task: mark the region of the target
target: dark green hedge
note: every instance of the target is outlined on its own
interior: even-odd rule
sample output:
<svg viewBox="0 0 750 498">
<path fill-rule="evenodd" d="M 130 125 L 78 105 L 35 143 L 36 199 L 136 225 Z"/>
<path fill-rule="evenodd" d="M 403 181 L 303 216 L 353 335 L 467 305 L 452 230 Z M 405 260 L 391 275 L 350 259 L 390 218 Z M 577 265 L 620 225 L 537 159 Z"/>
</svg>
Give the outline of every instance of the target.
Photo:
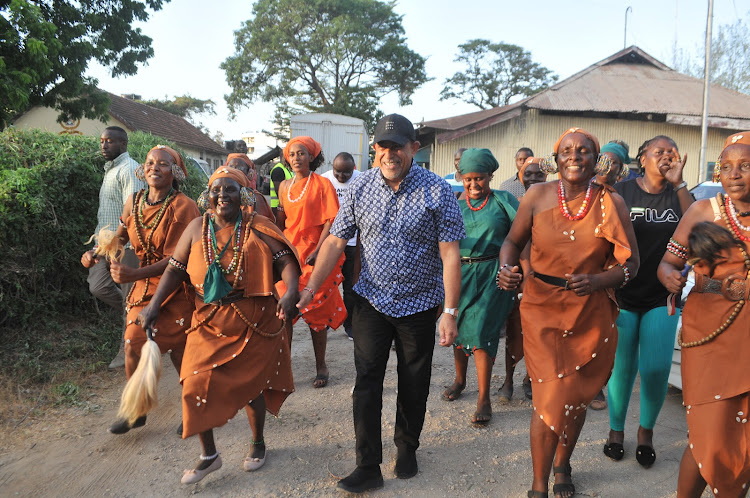
<svg viewBox="0 0 750 498">
<path fill-rule="evenodd" d="M 61 314 L 73 314 L 83 319 L 96 311 L 86 280 L 87 272 L 80 264 L 80 256 L 87 247 L 84 243 L 94 231 L 104 162 L 99 150 L 98 137 L 62 136 L 37 130 L 25 131 L 10 128 L 0 133 L 0 268 L 0 329 L 11 331 L 27 326 L 42 325 L 45 319 Z M 134 159 L 142 163 L 149 149 L 158 143 L 170 145 L 182 153 L 180 148 L 162 138 L 138 132 L 130 134 L 128 151 Z M 188 184 L 182 189 L 193 198 L 204 188 L 205 178 L 195 170 L 190 170 Z"/>
</svg>

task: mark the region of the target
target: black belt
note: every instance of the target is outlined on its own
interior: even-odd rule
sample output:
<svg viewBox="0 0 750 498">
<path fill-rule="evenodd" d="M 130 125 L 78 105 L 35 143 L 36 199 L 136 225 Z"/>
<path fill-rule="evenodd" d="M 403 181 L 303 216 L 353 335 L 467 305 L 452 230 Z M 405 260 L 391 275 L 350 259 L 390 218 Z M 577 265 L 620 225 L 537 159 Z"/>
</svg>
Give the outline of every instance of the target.
<svg viewBox="0 0 750 498">
<path fill-rule="evenodd" d="M 195 293 L 200 299 L 204 301 L 204 303 L 213 305 L 220 306 L 228 304 L 242 300 L 244 296 L 242 292 L 235 293 L 231 293 L 218 300 L 210 302 L 205 302 L 203 295 L 197 292 Z"/>
<path fill-rule="evenodd" d="M 498 256 L 496 253 L 495 255 L 475 257 L 461 257 L 460 260 L 462 264 L 468 264 L 484 262 L 493 261 L 498 260 Z"/>
<path fill-rule="evenodd" d="M 550 276 L 536 272 L 534 272 L 534 277 L 548 284 L 564 288 L 566 290 L 568 290 L 568 280 L 563 278 L 558 277 Z"/>
</svg>

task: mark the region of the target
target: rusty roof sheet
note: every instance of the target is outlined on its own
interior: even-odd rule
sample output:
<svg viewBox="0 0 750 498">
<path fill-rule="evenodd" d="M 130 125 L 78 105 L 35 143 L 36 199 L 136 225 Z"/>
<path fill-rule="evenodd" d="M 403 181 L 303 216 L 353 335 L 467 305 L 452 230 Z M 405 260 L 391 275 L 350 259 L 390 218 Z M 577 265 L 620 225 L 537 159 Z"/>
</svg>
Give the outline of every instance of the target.
<svg viewBox="0 0 750 498">
<path fill-rule="evenodd" d="M 170 113 L 108 92 L 111 102 L 109 110 L 110 114 L 131 129 L 146 132 L 166 138 L 184 147 L 206 150 L 221 155 L 227 155 L 228 151 L 214 141 L 207 135 L 183 118 Z"/>
</svg>

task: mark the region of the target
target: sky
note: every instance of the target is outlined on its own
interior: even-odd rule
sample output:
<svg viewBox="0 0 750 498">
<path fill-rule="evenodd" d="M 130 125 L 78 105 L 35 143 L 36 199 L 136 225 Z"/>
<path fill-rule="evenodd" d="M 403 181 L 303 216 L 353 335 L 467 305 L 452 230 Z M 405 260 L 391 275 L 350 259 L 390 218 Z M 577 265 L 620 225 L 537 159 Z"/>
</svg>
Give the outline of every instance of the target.
<svg viewBox="0 0 750 498">
<path fill-rule="evenodd" d="M 445 81 L 462 67 L 454 61 L 459 45 L 471 39 L 481 38 L 518 45 L 531 52 L 533 60 L 552 70 L 561 80 L 617 52 L 627 45 L 635 45 L 667 65 L 672 65 L 674 48 L 702 54 L 708 7 L 708 0 L 570 0 L 566 2 L 543 0 L 464 0 L 460 2 L 444 0 L 398 0 L 394 10 L 401 15 L 409 48 L 427 58 L 426 73 L 432 80 L 416 90 L 410 106 L 400 107 L 395 94 L 382 98 L 380 109 L 386 113 L 398 112 L 415 122 L 444 118 L 477 111 L 478 107 L 455 100 L 438 100 Z M 172 0 L 143 23 L 136 24 L 153 39 L 154 57 L 132 77 L 112 78 L 105 67 L 93 64 L 87 74 L 98 79 L 100 88 L 116 94 L 135 93 L 146 99 L 162 99 L 187 94 L 200 99 L 212 99 L 216 104 L 216 116 L 199 116 L 199 121 L 213 133 L 220 131 L 226 140 L 239 139 L 245 133 L 271 129 L 274 105 L 258 101 L 240 110 L 232 121 L 223 96 L 231 92 L 220 64 L 234 53 L 234 32 L 252 16 L 252 2 L 247 0 Z M 714 34 L 719 26 L 733 23 L 739 18 L 750 20 L 750 0 L 714 0 Z M 628 6 L 627 29 L 625 34 L 625 13 Z"/>
</svg>

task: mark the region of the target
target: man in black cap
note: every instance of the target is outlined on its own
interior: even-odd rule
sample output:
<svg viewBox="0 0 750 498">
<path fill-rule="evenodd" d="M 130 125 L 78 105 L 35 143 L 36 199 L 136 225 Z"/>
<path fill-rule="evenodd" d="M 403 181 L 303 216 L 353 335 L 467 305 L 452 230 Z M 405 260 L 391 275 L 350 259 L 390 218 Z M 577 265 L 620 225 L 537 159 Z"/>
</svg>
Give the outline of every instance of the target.
<svg viewBox="0 0 750 498">
<path fill-rule="evenodd" d="M 376 125 L 374 143 L 375 155 L 374 168 L 356 177 L 341 201 L 339 212 L 321 249 L 307 288 L 302 291 L 298 308 L 305 308 L 344 250 L 348 240 L 359 230 L 362 267 L 358 282 L 354 285 L 353 330 L 355 364 L 357 375 L 352 399 L 356 441 L 357 469 L 338 483 L 338 487 L 348 492 L 359 493 L 384 486 L 380 466 L 382 459 L 381 423 L 383 381 L 391 344 L 395 342 L 398 365 L 398 391 L 394 441 L 398 450 L 394 471 L 397 478 L 410 478 L 418 473 L 416 454 L 423 425 L 430 382 L 432 357 L 435 341 L 435 321 L 439 317 L 440 346 L 450 347 L 457 336 L 456 319 L 461 280 L 460 259 L 458 241 L 466 236 L 459 207 L 449 185 L 441 178 L 415 164 L 413 158 L 419 148 L 412 123 L 403 116 L 392 114 L 381 119 Z"/>
</svg>

